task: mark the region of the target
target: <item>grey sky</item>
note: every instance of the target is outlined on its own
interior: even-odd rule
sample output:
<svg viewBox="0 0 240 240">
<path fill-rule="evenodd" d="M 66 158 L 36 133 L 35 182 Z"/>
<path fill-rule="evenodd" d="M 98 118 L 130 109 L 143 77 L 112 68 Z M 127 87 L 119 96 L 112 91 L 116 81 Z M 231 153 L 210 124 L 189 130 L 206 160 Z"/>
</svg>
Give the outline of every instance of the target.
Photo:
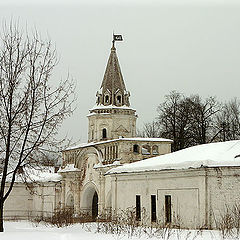
<svg viewBox="0 0 240 240">
<path fill-rule="evenodd" d="M 117 43 L 117 52 L 126 86 L 131 93 L 131 105 L 136 109 L 139 116 L 138 122 L 140 127 L 143 122 L 151 121 L 156 115 L 156 107 L 172 89 L 187 94 L 199 94 L 204 97 L 215 96 L 220 100 L 225 101 L 239 96 L 240 80 L 240 7 L 239 1 L 204 0 L 178 1 L 145 0 L 135 1 L 99 1 L 77 1 L 73 0 L 67 1 L 48 1 L 12 0 L 0 1 L 1 19 L 20 18 L 20 22 L 29 26 L 35 26 L 43 35 L 47 33 L 56 45 L 61 60 L 56 70 L 54 78 L 63 77 L 69 72 L 76 79 L 77 85 L 78 107 L 74 115 L 65 122 L 62 132 L 66 132 L 75 139 L 87 140 L 87 117 L 88 111 L 95 103 L 95 93 L 100 87 L 111 46 L 112 31 L 123 35 L 124 41 Z"/>
</svg>

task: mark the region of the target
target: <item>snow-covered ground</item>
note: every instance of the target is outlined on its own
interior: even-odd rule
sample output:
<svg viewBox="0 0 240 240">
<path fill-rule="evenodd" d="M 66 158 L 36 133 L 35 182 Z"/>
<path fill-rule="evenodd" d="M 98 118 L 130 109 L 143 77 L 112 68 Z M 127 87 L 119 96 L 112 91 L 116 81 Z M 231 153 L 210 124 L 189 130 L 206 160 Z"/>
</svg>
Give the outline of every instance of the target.
<svg viewBox="0 0 240 240">
<path fill-rule="evenodd" d="M 83 225 L 78 224 L 72 225 L 74 226 L 60 228 L 48 226 L 41 224 L 36 225 L 30 222 L 25 221 L 15 222 L 10 222 L 6 221 L 4 224 L 5 228 L 5 232 L 0 234 L 0 240 L 64 240 L 124 240 L 128 240 L 130 239 L 135 240 L 139 239 L 144 240 L 149 239 L 155 240 L 159 239 L 170 240 L 206 240 L 223 239 L 220 233 L 216 231 L 208 231 L 182 230 L 170 231 L 170 236 L 166 235 L 163 230 L 158 237 L 153 237 L 150 230 L 147 231 L 148 233 L 141 232 L 140 236 L 127 237 L 127 234 L 121 235 L 117 235 L 100 233 L 96 233 L 96 224 L 91 224 L 91 223 Z M 224 238 L 227 239 L 232 239 L 230 238 Z"/>
</svg>

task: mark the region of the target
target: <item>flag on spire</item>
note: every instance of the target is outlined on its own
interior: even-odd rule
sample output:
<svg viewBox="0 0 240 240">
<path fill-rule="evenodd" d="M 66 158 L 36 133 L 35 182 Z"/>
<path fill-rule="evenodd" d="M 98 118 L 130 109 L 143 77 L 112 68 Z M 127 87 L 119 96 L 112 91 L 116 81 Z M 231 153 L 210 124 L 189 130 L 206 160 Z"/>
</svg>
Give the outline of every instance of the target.
<svg viewBox="0 0 240 240">
<path fill-rule="evenodd" d="M 113 40 L 116 41 L 123 41 L 122 35 L 115 35 L 114 33 L 113 38 Z"/>
</svg>

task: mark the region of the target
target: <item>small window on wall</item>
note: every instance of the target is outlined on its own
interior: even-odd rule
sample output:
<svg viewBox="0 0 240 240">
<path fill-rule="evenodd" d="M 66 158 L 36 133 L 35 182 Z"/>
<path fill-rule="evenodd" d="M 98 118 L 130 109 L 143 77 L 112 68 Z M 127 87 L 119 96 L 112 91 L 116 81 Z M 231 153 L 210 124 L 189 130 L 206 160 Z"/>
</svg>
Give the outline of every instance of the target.
<svg viewBox="0 0 240 240">
<path fill-rule="evenodd" d="M 171 210 L 172 212 L 171 205 L 171 195 L 165 195 L 165 217 L 166 223 L 171 223 L 172 219 L 172 215 Z"/>
<path fill-rule="evenodd" d="M 151 222 L 156 222 L 156 195 L 151 195 Z"/>
<path fill-rule="evenodd" d="M 133 152 L 135 153 L 139 153 L 139 145 L 135 144 L 133 146 Z"/>
<path fill-rule="evenodd" d="M 105 128 L 103 128 L 102 133 L 102 137 L 103 139 L 107 138 L 107 129 Z"/>
<path fill-rule="evenodd" d="M 141 220 L 141 208 L 140 195 L 136 195 L 136 220 L 139 221 Z"/>
</svg>

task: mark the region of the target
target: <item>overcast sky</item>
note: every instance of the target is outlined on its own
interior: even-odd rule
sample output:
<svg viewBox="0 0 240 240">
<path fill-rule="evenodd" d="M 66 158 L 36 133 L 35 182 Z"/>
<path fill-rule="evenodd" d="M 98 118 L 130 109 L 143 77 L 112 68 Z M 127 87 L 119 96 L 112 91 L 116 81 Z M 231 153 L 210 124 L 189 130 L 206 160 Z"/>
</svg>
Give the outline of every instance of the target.
<svg viewBox="0 0 240 240">
<path fill-rule="evenodd" d="M 137 110 L 138 116 L 138 127 L 156 117 L 156 108 L 163 100 L 165 95 L 174 90 L 187 94 L 198 94 L 204 97 L 215 96 L 222 101 L 227 101 L 234 97 L 239 97 L 240 87 L 240 1 L 228 0 L 223 1 L 219 0 L 170 0 L 166 1 L 156 0 L 140 0 L 136 1 L 126 0 L 90 0 L 86 1 L 74 0 L 0 0 L 0 19 L 19 19 L 22 24 L 27 24 L 31 27 L 35 26 L 43 35 L 47 33 L 56 45 L 60 58 L 60 62 L 55 71 L 54 78 L 64 77 L 69 73 L 76 80 L 77 108 L 73 116 L 63 124 L 62 133 L 66 133 L 75 140 L 86 141 L 88 124 L 86 116 L 89 110 L 95 103 L 95 95 L 101 84 L 110 50 L 113 30 L 117 33 L 123 35 L 124 42 L 117 42 L 117 52 L 126 86 L 131 93 L 131 106 Z"/>
</svg>

